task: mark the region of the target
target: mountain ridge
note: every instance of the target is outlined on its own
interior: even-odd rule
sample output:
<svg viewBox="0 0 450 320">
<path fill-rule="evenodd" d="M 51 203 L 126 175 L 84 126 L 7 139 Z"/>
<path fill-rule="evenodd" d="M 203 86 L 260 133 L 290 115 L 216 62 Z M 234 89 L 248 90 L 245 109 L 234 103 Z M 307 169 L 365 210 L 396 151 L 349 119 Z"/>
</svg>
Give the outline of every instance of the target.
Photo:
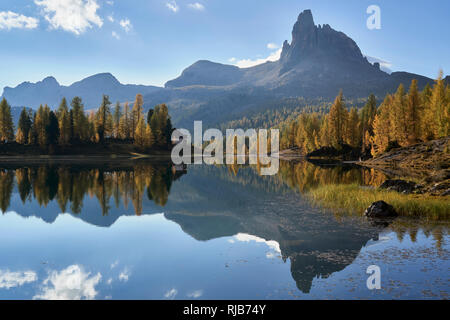
<svg viewBox="0 0 450 320">
<path fill-rule="evenodd" d="M 40 104 L 47 104 L 54 109 L 58 106 L 64 96 L 69 101 L 76 96 L 81 96 L 86 107 L 89 108 L 96 108 L 100 105 L 103 93 L 109 95 L 112 102 L 118 101 L 122 102 L 127 101 L 133 101 L 136 94 L 140 93 L 145 95 L 157 90 L 161 89 L 160 87 L 120 83 L 116 77 L 110 73 L 106 72 L 96 74 L 75 82 L 68 86 L 60 85 L 58 81 L 53 76 L 49 76 L 40 81 L 34 83 L 26 81 L 13 88 L 7 86 L 4 88 L 2 96 L 7 99 L 10 105 L 21 107 L 25 106 L 37 109 Z"/>
</svg>

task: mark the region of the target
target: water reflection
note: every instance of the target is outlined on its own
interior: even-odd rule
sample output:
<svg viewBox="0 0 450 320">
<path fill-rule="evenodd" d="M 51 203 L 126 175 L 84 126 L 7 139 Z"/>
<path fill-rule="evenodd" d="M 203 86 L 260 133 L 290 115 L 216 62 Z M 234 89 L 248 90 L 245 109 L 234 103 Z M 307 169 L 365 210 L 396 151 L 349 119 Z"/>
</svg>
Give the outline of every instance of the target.
<svg viewBox="0 0 450 320">
<path fill-rule="evenodd" d="M 24 217 L 35 216 L 52 224 L 60 214 L 67 212 L 86 223 L 97 226 L 110 227 L 123 215 L 149 216 L 164 211 L 165 219 L 175 222 L 189 236 L 202 242 L 225 238 L 231 243 L 252 243 L 263 244 L 268 248 L 265 256 L 268 260 L 280 257 L 282 261 L 290 263 L 290 273 L 298 289 L 304 293 L 310 293 L 315 279 L 325 279 L 353 264 L 368 243 L 380 242 L 379 236 L 381 229 L 356 218 L 336 217 L 310 205 L 300 194 L 323 183 L 358 183 L 362 185 L 379 185 L 386 177 L 381 173 L 357 167 L 318 166 L 303 162 L 281 162 L 279 176 L 258 176 L 258 167 L 238 166 L 191 166 L 185 171 L 179 171 L 169 163 L 136 163 L 128 165 L 106 164 L 100 168 L 95 166 L 57 165 L 11 166 L 0 169 L 0 204 L 2 212 L 13 211 Z M 68 298 L 96 298 L 98 291 L 97 285 L 102 281 L 108 284 L 109 280 L 100 273 L 86 271 L 81 265 L 72 263 L 50 271 L 35 298 L 47 299 Z M 416 242 L 418 231 L 422 230 L 426 238 L 433 238 L 438 249 L 443 250 L 447 229 L 445 225 L 420 224 L 399 218 L 390 227 L 401 241 L 407 234 L 412 242 Z M 4 272 L 0 277 L 0 288 L 19 286 L 36 281 L 36 275 L 31 271 Z M 158 251 L 158 261 L 172 260 L 175 253 L 169 250 Z M 163 296 L 168 299 L 177 298 L 178 288 L 167 288 Z M 127 283 L 131 273 L 125 267 L 118 276 L 119 282 Z M 200 289 L 192 289 L 187 298 L 200 297 L 205 293 Z M 131 240 L 132 234 L 126 232 L 121 241 L 125 245 Z M 157 244 L 146 241 L 143 247 L 158 248 Z M 189 265 L 189 260 L 181 260 L 181 265 Z M 166 273 L 166 269 L 162 268 L 155 272 Z M 256 263 L 252 272 L 259 272 Z M 133 246 L 128 251 L 139 250 Z"/>
<path fill-rule="evenodd" d="M 160 206 L 164 206 L 168 199 L 172 182 L 179 178 L 185 172 L 177 171 L 171 164 L 146 164 L 127 167 L 91 168 L 72 166 L 54 166 L 46 165 L 30 167 L 10 168 L 1 168 L 0 173 L 0 208 L 4 214 L 9 208 L 14 185 L 16 183 L 18 192 L 23 203 L 35 201 L 42 207 L 46 207 L 50 202 L 55 200 L 63 213 L 70 209 L 71 213 L 78 214 L 82 212 L 85 196 L 95 197 L 100 205 L 102 215 L 108 215 L 111 208 L 110 202 L 112 198 L 117 209 L 122 202 L 126 209 L 131 201 L 136 215 L 142 215 L 142 202 L 145 197 Z"/>
</svg>

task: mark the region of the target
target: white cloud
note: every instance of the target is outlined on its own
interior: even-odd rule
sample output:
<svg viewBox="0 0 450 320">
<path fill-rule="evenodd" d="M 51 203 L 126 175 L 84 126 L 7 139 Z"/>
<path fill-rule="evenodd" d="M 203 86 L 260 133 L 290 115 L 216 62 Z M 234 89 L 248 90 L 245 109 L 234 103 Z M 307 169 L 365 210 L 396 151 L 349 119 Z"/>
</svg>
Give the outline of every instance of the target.
<svg viewBox="0 0 450 320">
<path fill-rule="evenodd" d="M 237 61 L 238 60 L 234 57 L 231 58 L 227 60 L 232 63 L 233 63 Z"/>
<path fill-rule="evenodd" d="M 101 274 L 97 273 L 96 275 L 90 276 L 90 273 L 84 271 L 80 265 L 73 265 L 61 271 L 52 271 L 47 278 L 43 281 L 42 293 L 33 297 L 33 299 L 54 300 L 79 300 L 84 299 L 91 300 L 95 298 L 98 293 L 94 287 L 101 281 Z"/>
<path fill-rule="evenodd" d="M 167 299 L 173 300 L 176 296 L 178 292 L 174 287 L 173 289 L 172 289 L 168 291 L 164 294 L 164 297 Z"/>
<path fill-rule="evenodd" d="M 204 5 L 200 3 L 196 2 L 194 3 L 192 3 L 188 4 L 188 7 L 195 10 L 202 11 L 205 9 Z"/>
<path fill-rule="evenodd" d="M 87 30 L 87 28 L 92 28 L 93 24 L 101 28 L 103 24 L 103 20 L 98 16 L 97 11 L 99 7 L 96 0 L 34 0 L 35 4 L 42 7 L 46 19 L 50 24 L 52 28 L 57 29 L 61 28 L 66 31 L 79 35 Z"/>
<path fill-rule="evenodd" d="M 108 15 L 110 16 L 107 16 L 107 18 L 110 22 L 114 22 L 115 21 L 113 16 L 112 15 Z"/>
<path fill-rule="evenodd" d="M 24 284 L 33 282 L 37 280 L 37 275 L 34 271 L 14 272 L 0 270 L 0 289 L 9 289 L 14 287 L 18 287 L 24 285 Z"/>
<path fill-rule="evenodd" d="M 126 267 L 119 275 L 118 279 L 121 281 L 126 282 L 128 281 L 130 275 L 132 274 L 130 272 Z"/>
<path fill-rule="evenodd" d="M 277 44 L 273 43 L 268 43 L 267 46 L 268 49 L 273 50 L 278 49 L 279 47 Z"/>
<path fill-rule="evenodd" d="M 26 29 L 32 29 L 37 28 L 38 24 L 38 19 L 32 17 L 28 17 L 11 11 L 2 11 L 0 14 L 0 29 L 7 29 L 9 30 L 13 28 Z"/>
<path fill-rule="evenodd" d="M 247 234 L 240 233 L 233 237 L 238 241 L 243 242 L 249 242 L 254 241 L 258 243 L 264 243 L 270 248 L 275 251 L 279 253 L 281 253 L 280 247 L 279 243 L 273 240 L 268 241 L 262 238 L 255 236 Z"/>
<path fill-rule="evenodd" d="M 113 269 L 118 265 L 119 261 L 117 260 L 113 262 L 110 266 L 111 269 Z"/>
<path fill-rule="evenodd" d="M 392 63 L 381 59 L 379 58 L 368 56 L 367 55 L 365 56 L 369 62 L 373 64 L 373 63 L 378 62 L 380 65 L 380 69 L 390 74 L 391 72 L 392 74 L 391 66 L 392 68 Z"/>
<path fill-rule="evenodd" d="M 187 297 L 196 299 L 202 296 L 203 295 L 203 291 L 201 290 L 196 290 L 187 294 Z"/>
<path fill-rule="evenodd" d="M 120 23 L 119 21 L 121 27 L 124 28 L 125 31 L 128 32 L 131 30 L 132 26 L 132 25 L 129 19 L 122 19 L 121 21 L 120 19 Z"/>
<path fill-rule="evenodd" d="M 108 5 L 113 6 L 114 5 L 114 1 L 106 1 L 106 2 Z"/>
<path fill-rule="evenodd" d="M 112 36 L 118 40 L 120 40 L 120 36 L 114 31 L 112 31 Z"/>
<path fill-rule="evenodd" d="M 276 51 L 272 53 L 266 58 L 254 59 L 256 60 L 248 59 L 244 59 L 233 62 L 235 63 L 233 64 L 241 68 L 248 68 L 271 61 L 276 61 L 280 59 L 282 49 L 281 48 Z"/>
<path fill-rule="evenodd" d="M 177 11 L 178 13 L 179 7 L 176 2 L 177 1 L 171 1 L 166 3 L 166 7 L 170 10 L 176 13 Z"/>
</svg>

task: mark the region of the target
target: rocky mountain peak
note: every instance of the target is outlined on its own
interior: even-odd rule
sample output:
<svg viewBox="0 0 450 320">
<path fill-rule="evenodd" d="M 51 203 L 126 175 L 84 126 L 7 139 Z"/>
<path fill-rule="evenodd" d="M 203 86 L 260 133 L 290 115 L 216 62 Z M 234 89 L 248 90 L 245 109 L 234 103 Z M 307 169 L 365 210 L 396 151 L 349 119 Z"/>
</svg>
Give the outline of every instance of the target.
<svg viewBox="0 0 450 320">
<path fill-rule="evenodd" d="M 293 28 L 291 45 L 285 40 L 281 56 L 281 59 L 284 64 L 293 65 L 309 59 L 334 60 L 332 61 L 347 60 L 358 61 L 363 64 L 365 61 L 359 48 L 354 41 L 343 33 L 333 29 L 327 24 L 320 26 L 315 25 L 311 10 L 304 10 L 298 17 L 298 19 Z"/>
</svg>

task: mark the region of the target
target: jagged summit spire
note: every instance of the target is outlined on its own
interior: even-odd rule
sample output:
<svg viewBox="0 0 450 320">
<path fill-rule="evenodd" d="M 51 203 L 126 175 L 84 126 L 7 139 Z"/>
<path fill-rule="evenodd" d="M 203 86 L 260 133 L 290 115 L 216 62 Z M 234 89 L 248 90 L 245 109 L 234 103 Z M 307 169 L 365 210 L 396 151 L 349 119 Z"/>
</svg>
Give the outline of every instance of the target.
<svg viewBox="0 0 450 320">
<path fill-rule="evenodd" d="M 286 65 L 293 65 L 298 63 L 307 59 L 321 59 L 328 56 L 327 60 L 332 59 L 342 59 L 363 62 L 363 57 L 358 47 L 355 42 L 344 34 L 333 29 L 328 24 L 321 27 L 315 25 L 313 16 L 310 9 L 301 12 L 293 28 L 292 35 L 292 40 L 290 44 L 285 40 L 281 56 L 281 61 Z"/>
<path fill-rule="evenodd" d="M 308 27 L 308 28 L 315 25 L 312 13 L 310 9 L 306 9 L 308 10 L 305 10 L 299 14 L 296 25 L 297 25 L 300 27 Z"/>
</svg>

